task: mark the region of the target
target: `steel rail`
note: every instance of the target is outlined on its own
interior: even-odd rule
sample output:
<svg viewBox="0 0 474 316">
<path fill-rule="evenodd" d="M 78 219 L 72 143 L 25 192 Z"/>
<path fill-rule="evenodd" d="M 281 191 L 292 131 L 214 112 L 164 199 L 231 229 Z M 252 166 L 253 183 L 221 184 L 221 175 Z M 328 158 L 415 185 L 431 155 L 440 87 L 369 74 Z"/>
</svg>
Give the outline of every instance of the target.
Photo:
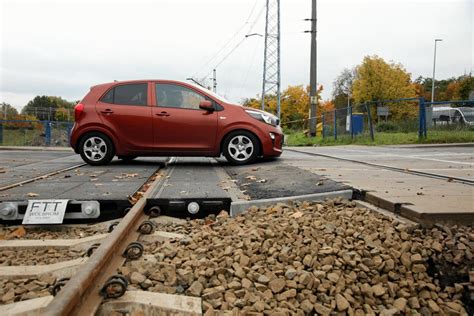
<svg viewBox="0 0 474 316">
<path fill-rule="evenodd" d="M 352 159 L 333 156 L 325 154 L 311 153 L 299 150 L 291 149 L 286 149 L 286 150 L 308 155 L 313 156 L 317 156 L 349 162 L 356 163 L 364 165 L 378 168 L 398 172 L 411 174 L 419 176 L 432 178 L 450 181 L 464 184 L 472 186 L 474 185 L 474 180 L 458 177 L 453 177 L 432 173 L 414 170 L 410 169 L 406 169 L 390 166 L 373 163 L 356 160 Z"/>
<path fill-rule="evenodd" d="M 65 285 L 48 305 L 41 311 L 41 315 L 55 316 L 84 315 L 94 315 L 99 307 L 103 299 L 100 292 L 104 284 L 109 277 L 117 273 L 117 269 L 124 264 L 125 259 L 122 255 L 126 247 L 129 243 L 138 239 L 139 234 L 137 230 L 140 223 L 148 217 L 144 212 L 148 197 L 152 195 L 153 193 L 163 180 L 164 177 L 157 176 L 153 181 L 144 194 L 136 203 L 122 220 L 94 252 L 94 253 L 72 278 Z M 145 184 L 158 174 L 160 167 L 149 179 Z"/>
<path fill-rule="evenodd" d="M 0 186 L 0 191 L 3 191 L 29 183 L 39 180 L 44 179 L 51 176 L 64 172 L 78 168 L 86 165 L 86 163 L 82 163 L 82 164 L 75 165 L 73 166 L 58 170 L 45 174 L 19 182 L 8 185 L 1 187 Z"/>
</svg>

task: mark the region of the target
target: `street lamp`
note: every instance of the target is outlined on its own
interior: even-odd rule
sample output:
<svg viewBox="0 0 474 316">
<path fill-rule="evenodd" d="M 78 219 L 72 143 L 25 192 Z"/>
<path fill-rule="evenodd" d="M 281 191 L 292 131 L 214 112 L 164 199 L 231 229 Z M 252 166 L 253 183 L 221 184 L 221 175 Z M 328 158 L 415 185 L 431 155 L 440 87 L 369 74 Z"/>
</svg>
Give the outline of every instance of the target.
<svg viewBox="0 0 474 316">
<path fill-rule="evenodd" d="M 434 54 L 433 70 L 432 83 L 431 101 L 432 102 L 434 102 L 434 98 L 435 80 L 435 75 L 436 57 L 436 53 L 437 43 L 438 41 L 442 41 L 442 39 L 435 39 Z"/>
</svg>

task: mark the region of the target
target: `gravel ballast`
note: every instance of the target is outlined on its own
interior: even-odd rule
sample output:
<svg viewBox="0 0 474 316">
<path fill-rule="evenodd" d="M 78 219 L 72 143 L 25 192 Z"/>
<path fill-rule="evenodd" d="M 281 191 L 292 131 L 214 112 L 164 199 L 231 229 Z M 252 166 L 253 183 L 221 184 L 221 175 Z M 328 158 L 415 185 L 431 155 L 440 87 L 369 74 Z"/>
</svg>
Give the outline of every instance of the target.
<svg viewBox="0 0 474 316">
<path fill-rule="evenodd" d="M 190 232 L 185 239 L 154 243 L 146 247 L 147 251 L 140 260 L 130 262 L 119 270 L 130 280 L 129 288 L 202 297 L 204 310 L 209 315 L 240 311 L 272 315 L 296 314 L 301 315 L 339 313 L 353 315 L 437 314 L 456 315 L 467 315 L 473 311 L 467 292 L 468 272 L 474 268 L 474 229 L 466 226 L 438 226 L 423 228 L 411 226 L 362 207 L 357 207 L 355 203 L 336 199 L 332 201 L 296 204 L 291 206 L 281 204 L 263 209 L 251 208 L 247 213 L 230 219 L 225 211 L 216 217 L 186 222 L 181 229 L 168 227 L 169 230 Z"/>
<path fill-rule="evenodd" d="M 27 300 L 39 297 L 50 295 L 50 290 L 51 286 L 55 284 L 56 278 L 50 274 L 46 274 L 37 278 L 33 278 L 9 280 L 0 280 L 0 304 L 9 304 L 20 301 Z"/>
<path fill-rule="evenodd" d="M 0 250 L 0 266 L 28 266 L 53 264 L 64 261 L 76 259 L 85 255 L 85 251 L 72 249 L 63 249 L 48 248 L 44 249 L 13 250 Z"/>
<path fill-rule="evenodd" d="M 43 227 L 39 226 L 17 226 L 13 227 L 9 226 L 0 226 L 0 239 L 10 240 L 11 239 L 42 239 L 46 240 L 55 239 L 73 239 L 82 238 L 104 233 L 107 233 L 107 229 L 101 225 L 98 226 L 94 225 L 89 226 L 73 227 L 51 226 L 47 226 Z"/>
</svg>

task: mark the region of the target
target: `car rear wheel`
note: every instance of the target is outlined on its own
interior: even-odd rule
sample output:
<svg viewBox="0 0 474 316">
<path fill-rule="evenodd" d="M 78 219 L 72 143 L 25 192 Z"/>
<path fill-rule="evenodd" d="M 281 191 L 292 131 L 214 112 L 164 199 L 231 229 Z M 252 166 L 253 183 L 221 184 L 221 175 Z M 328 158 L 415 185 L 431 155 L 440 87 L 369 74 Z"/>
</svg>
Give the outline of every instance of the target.
<svg viewBox="0 0 474 316">
<path fill-rule="evenodd" d="M 241 165 L 251 163 L 255 161 L 259 153 L 260 149 L 260 145 L 257 137 L 250 133 L 245 131 L 237 131 L 228 135 L 224 143 L 223 153 L 227 160 L 231 163 L 237 165 Z"/>
<path fill-rule="evenodd" d="M 111 141 L 108 137 L 101 133 L 94 132 L 86 135 L 82 138 L 79 147 L 80 154 L 83 160 L 87 163 L 91 165 L 103 165 L 107 164 L 111 161 L 114 156 L 114 147 Z"/>
</svg>

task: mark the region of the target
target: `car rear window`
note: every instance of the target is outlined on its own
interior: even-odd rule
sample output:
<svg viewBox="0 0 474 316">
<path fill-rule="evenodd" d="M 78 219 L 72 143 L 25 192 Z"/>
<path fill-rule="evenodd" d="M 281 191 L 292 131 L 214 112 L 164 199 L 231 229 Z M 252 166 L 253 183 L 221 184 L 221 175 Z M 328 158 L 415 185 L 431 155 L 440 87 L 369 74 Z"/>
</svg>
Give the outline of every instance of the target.
<svg viewBox="0 0 474 316">
<path fill-rule="evenodd" d="M 139 84 L 130 84 L 120 85 L 115 87 L 107 92 L 101 99 L 102 102 L 115 104 L 126 105 L 147 105 L 147 83 L 141 83 Z"/>
</svg>

